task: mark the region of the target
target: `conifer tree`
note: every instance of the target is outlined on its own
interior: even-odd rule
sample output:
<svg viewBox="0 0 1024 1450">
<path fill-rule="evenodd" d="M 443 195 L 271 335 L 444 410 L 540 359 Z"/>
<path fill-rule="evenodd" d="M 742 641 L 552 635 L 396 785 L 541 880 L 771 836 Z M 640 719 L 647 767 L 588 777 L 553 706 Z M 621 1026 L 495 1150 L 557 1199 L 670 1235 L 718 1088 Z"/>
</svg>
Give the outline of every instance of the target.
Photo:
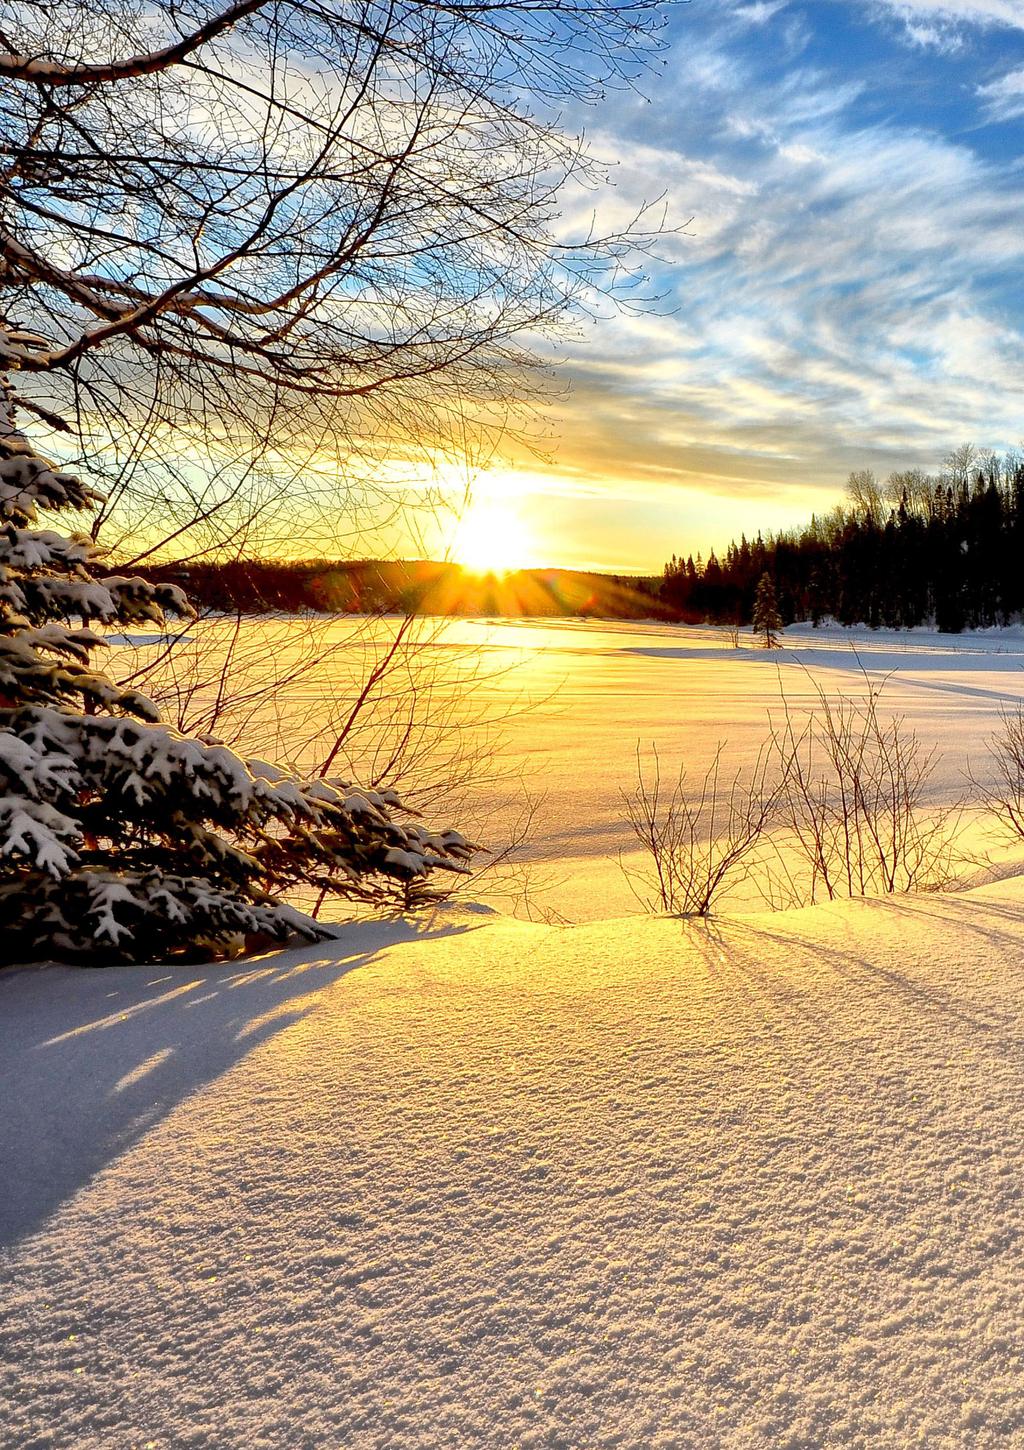
<svg viewBox="0 0 1024 1450">
<path fill-rule="evenodd" d="M 164 625 L 167 615 L 189 616 L 188 602 L 177 587 L 116 575 L 98 576 L 99 553 L 89 538 L 42 528 L 39 515 L 89 511 L 102 500 L 97 492 L 41 455 L 17 426 L 14 395 L 7 372 L 0 372 L 0 962 L 45 957 L 105 962 L 229 951 L 250 938 L 322 937 L 331 933 L 282 899 L 299 885 L 377 903 L 396 893 L 404 901 L 428 891 L 433 871 L 464 871 L 472 848 L 458 832 L 433 833 L 412 821 L 393 792 L 362 791 L 339 779 L 308 784 L 264 762 L 245 760 L 214 741 L 188 738 L 161 722 L 153 703 L 137 691 L 120 689 L 93 661 L 105 642 L 94 626 Z M 27 333 L 0 329 L 0 370 L 41 342 Z"/>
<path fill-rule="evenodd" d="M 763 636 L 763 646 L 769 649 L 779 647 L 778 635 L 783 630 L 782 620 L 779 612 L 774 584 L 770 575 L 766 572 L 761 575 L 757 588 L 754 602 L 752 626 L 754 633 Z"/>
</svg>

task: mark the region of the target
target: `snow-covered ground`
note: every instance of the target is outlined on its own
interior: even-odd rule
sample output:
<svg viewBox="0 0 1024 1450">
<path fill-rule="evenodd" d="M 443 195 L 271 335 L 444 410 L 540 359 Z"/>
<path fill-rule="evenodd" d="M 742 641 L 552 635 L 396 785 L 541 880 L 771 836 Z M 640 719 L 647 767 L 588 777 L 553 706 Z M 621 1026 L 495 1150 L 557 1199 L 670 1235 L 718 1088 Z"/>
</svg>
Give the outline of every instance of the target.
<svg viewBox="0 0 1024 1450">
<path fill-rule="evenodd" d="M 420 665 L 441 696 L 440 717 L 454 718 L 448 702 L 466 691 L 468 717 L 499 719 L 500 755 L 508 777 L 496 786 L 483 777 L 450 821 L 440 807 L 438 824 L 467 828 L 487 845 L 501 848 L 522 812 L 524 790 L 538 803 L 528 849 L 534 906 L 574 921 L 608 918 L 638 909 L 619 860 L 635 870 L 642 864 L 626 821 L 621 794 L 636 782 L 636 752 L 657 745 L 666 776 L 681 763 L 699 777 L 722 741 L 729 767 L 750 763 L 767 736 L 769 711 L 778 721 L 785 701 L 798 719 L 813 706 L 816 690 L 855 697 L 884 681 L 884 710 L 902 715 L 937 757 L 928 799 L 945 805 L 968 792 L 967 771 L 983 777 L 988 767 L 986 743 L 1002 708 L 1024 699 L 1024 628 L 948 635 L 920 630 L 906 632 L 800 627 L 785 631 L 785 649 L 770 653 L 756 648 L 748 631 L 735 650 L 726 630 L 646 623 L 563 620 L 456 620 L 424 623 Z M 342 642 L 321 669 L 292 681 L 273 701 L 284 736 L 310 736 L 393 633 L 395 621 L 370 623 L 343 618 L 324 626 L 321 640 Z M 254 638 L 267 631 L 279 661 L 299 654 L 309 621 L 251 621 L 244 627 Z M 756 910 L 764 903 L 749 891 L 731 900 L 732 910 Z M 975 832 L 976 855 L 993 845 Z M 507 911 L 510 899 L 497 894 L 490 899 Z M 234 623 L 224 623 L 224 639 L 233 639 Z M 471 889 L 486 898 L 486 878 Z M 492 753 L 486 751 L 481 774 L 486 777 Z M 471 728 L 466 737 L 469 749 L 479 734 Z"/>
<path fill-rule="evenodd" d="M 0 1326 L 0 1442 L 54 1450 L 333 1446 L 364 1450 L 534 1446 L 775 1450 L 779 1447 L 1006 1447 L 1024 1444 L 1024 881 L 1009 881 L 961 895 L 855 902 L 705 926 L 636 918 L 560 929 L 449 909 L 423 925 L 353 926 L 338 944 L 202 968 L 13 971 L 0 976 L 2 1322 Z"/>
<path fill-rule="evenodd" d="M 524 783 L 541 798 L 529 857 L 536 865 L 537 900 L 575 921 L 596 919 L 637 909 L 619 860 L 635 871 L 642 863 L 626 824 L 621 795 L 635 784 L 637 748 L 649 762 L 651 746 L 657 746 L 666 778 L 681 764 L 699 781 L 721 742 L 728 769 L 750 764 L 787 707 L 798 721 L 816 706 L 818 688 L 833 699 L 863 697 L 868 688 L 883 687 L 883 713 L 902 715 L 935 760 L 927 799 L 937 807 L 977 793 L 967 776 L 987 777 L 987 743 L 1002 710 L 1024 698 L 1024 631 L 1016 629 L 950 636 L 927 632 L 790 628 L 778 653 L 756 649 L 747 633 L 733 649 L 725 630 L 654 624 L 592 625 L 574 620 L 540 625 L 490 625 L 488 638 L 524 651 L 508 680 L 539 704 L 508 722 L 509 752 L 521 762 Z M 748 893 L 733 897 L 732 909 L 755 910 L 761 899 Z M 984 853 L 993 845 L 974 830 L 971 848 Z M 490 829 L 499 840 L 507 818 L 499 812 Z"/>
<path fill-rule="evenodd" d="M 959 638 L 793 630 L 779 655 L 731 647 L 722 632 L 653 625 L 455 621 L 428 645 L 442 689 L 472 678 L 474 709 L 505 716 L 505 750 L 541 803 L 531 854 L 561 881 L 546 900 L 583 926 L 525 923 L 464 903 L 417 923 L 351 924 L 336 942 L 236 964 L 74 971 L 56 967 L 0 973 L 0 1293 L 0 1442 L 4 1447 L 413 1450 L 526 1447 L 716 1450 L 1012 1446 L 1024 1444 L 1024 1033 L 1024 876 L 953 895 L 847 902 L 796 912 L 731 916 L 706 925 L 636 916 L 617 858 L 630 845 L 619 794 L 631 784 L 637 741 L 701 772 L 722 739 L 734 765 L 755 756 L 770 712 L 807 710 L 816 690 L 855 695 L 886 677 L 885 701 L 939 751 L 930 803 L 956 800 L 1004 706 L 1024 697 L 1024 639 L 1015 631 Z M 276 720 L 313 728 L 370 653 L 354 638 L 321 677 L 306 677 L 275 702 Z M 470 801 L 500 840 L 517 807 L 484 781 Z"/>
</svg>

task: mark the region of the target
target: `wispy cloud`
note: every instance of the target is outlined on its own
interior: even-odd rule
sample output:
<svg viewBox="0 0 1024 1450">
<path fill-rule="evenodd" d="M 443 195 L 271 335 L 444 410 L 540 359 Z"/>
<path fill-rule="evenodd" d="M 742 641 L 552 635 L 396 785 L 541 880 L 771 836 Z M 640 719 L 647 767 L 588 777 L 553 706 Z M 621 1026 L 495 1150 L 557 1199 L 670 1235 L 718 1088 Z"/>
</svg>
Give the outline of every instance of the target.
<svg viewBox="0 0 1024 1450">
<path fill-rule="evenodd" d="M 916 28 L 923 34 L 929 26 L 934 28 L 963 25 L 1001 25 L 1024 29 L 1024 7 L 1016 0 L 872 0 L 876 10 L 887 12 L 905 23 L 910 30 Z M 852 0 L 857 5 L 861 0 Z"/>
<path fill-rule="evenodd" d="M 635 113 L 623 110 L 616 131 L 596 138 L 602 153 L 618 153 L 612 220 L 621 220 L 643 196 L 665 191 L 671 215 L 694 217 L 689 234 L 670 244 L 671 264 L 655 273 L 672 309 L 662 317 L 619 317 L 596 328 L 571 362 L 573 390 L 557 421 L 560 442 L 554 464 L 541 470 L 555 489 L 603 491 L 607 497 L 657 498 L 683 535 L 705 549 L 735 527 L 776 526 L 830 502 L 853 467 L 935 466 L 948 448 L 967 438 L 1002 448 L 1017 442 L 1024 417 L 1024 316 L 1013 280 L 1024 270 L 1024 188 L 1017 170 L 924 123 L 865 121 L 861 106 L 868 80 L 800 64 L 768 79 L 752 60 L 704 44 L 678 60 L 681 74 L 713 73 L 715 84 L 703 91 L 700 125 L 654 99 L 667 144 L 639 140 Z M 1023 68 L 978 92 L 989 107 L 1024 104 Z M 663 529 L 647 547 L 663 550 Z"/>
<path fill-rule="evenodd" d="M 917 22 L 907 17 L 904 23 L 906 38 L 911 44 L 924 50 L 931 50 L 951 55 L 961 50 L 964 44 L 964 39 L 960 30 L 950 25 Z"/>
<path fill-rule="evenodd" d="M 606 315 L 570 353 L 568 395 L 552 407 L 549 457 L 510 443 L 504 454 L 540 535 L 546 522 L 558 537 L 551 561 L 602 561 L 608 568 L 657 567 L 673 549 L 718 546 L 734 534 L 789 525 L 834 502 L 853 468 L 935 467 L 949 448 L 967 439 L 1000 449 L 1016 445 L 1024 428 L 1024 190 L 1018 149 L 1007 127 L 976 123 L 1024 116 L 1024 0 L 713 0 L 684 9 L 666 77 L 643 96 L 621 93 L 605 107 L 590 142 L 610 163 L 611 187 L 566 197 L 565 234 L 584 231 L 595 208 L 597 233 L 623 225 L 644 200 L 663 195 L 670 220 L 689 223 L 686 233 L 665 238 L 650 287 L 665 296 L 661 315 Z"/>
<path fill-rule="evenodd" d="M 732 18 L 741 24 L 758 26 L 766 24 L 787 8 L 790 0 L 746 0 L 746 3 L 733 3 Z"/>
<path fill-rule="evenodd" d="M 986 84 L 979 86 L 976 92 L 985 105 L 986 112 L 990 119 L 998 121 L 1008 121 L 1024 116 L 1024 65 Z"/>
</svg>

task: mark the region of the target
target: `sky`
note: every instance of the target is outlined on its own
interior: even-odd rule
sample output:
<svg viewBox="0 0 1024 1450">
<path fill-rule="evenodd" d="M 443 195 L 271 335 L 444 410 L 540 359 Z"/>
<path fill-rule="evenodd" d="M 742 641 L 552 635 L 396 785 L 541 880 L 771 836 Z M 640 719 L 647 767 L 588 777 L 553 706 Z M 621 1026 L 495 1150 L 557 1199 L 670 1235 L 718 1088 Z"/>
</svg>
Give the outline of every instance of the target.
<svg viewBox="0 0 1024 1450">
<path fill-rule="evenodd" d="M 732 537 L 792 526 L 837 503 L 851 469 L 937 468 L 947 451 L 965 441 L 1002 451 L 1024 438 L 1024 0 L 693 0 L 672 12 L 666 65 L 637 93 L 615 92 L 587 119 L 590 148 L 609 163 L 609 187 L 596 198 L 599 222 L 624 218 L 641 202 L 663 196 L 669 222 L 684 229 L 664 237 L 650 276 L 662 299 L 655 314 L 602 316 L 566 347 L 544 458 L 510 447 L 478 481 L 468 537 L 502 534 L 511 562 L 640 572 L 659 570 L 669 554 L 721 549 Z M 595 207 L 593 195 L 567 206 Z"/>
</svg>

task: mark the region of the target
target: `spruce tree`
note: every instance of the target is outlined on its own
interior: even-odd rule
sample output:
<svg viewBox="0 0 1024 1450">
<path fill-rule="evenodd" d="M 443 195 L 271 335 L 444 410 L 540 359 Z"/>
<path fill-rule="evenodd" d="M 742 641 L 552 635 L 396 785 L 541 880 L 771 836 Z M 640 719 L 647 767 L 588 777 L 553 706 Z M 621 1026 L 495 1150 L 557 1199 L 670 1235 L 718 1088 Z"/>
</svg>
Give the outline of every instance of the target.
<svg viewBox="0 0 1024 1450">
<path fill-rule="evenodd" d="M 774 583 L 770 575 L 766 572 L 761 575 L 757 588 L 754 602 L 752 626 L 754 633 L 763 636 L 763 646 L 769 649 L 779 647 L 778 635 L 783 627 L 778 607 Z"/>
<path fill-rule="evenodd" d="M 95 626 L 164 626 L 167 616 L 189 617 L 191 608 L 178 588 L 114 574 L 98 575 L 100 553 L 89 539 L 41 527 L 39 514 L 66 514 L 94 509 L 101 495 L 42 456 L 17 427 L 13 389 L 3 367 L 39 340 L 0 329 L 0 962 L 54 957 L 104 963 L 231 951 L 254 939 L 319 938 L 332 932 L 286 903 L 287 893 L 301 887 L 371 902 L 425 894 L 433 871 L 465 871 L 472 848 L 458 832 L 434 833 L 414 822 L 393 793 L 361 790 L 339 779 L 305 784 L 289 772 L 241 757 L 216 742 L 189 738 L 162 722 L 152 702 L 137 691 L 121 689 L 93 660 L 105 643 Z"/>
</svg>

